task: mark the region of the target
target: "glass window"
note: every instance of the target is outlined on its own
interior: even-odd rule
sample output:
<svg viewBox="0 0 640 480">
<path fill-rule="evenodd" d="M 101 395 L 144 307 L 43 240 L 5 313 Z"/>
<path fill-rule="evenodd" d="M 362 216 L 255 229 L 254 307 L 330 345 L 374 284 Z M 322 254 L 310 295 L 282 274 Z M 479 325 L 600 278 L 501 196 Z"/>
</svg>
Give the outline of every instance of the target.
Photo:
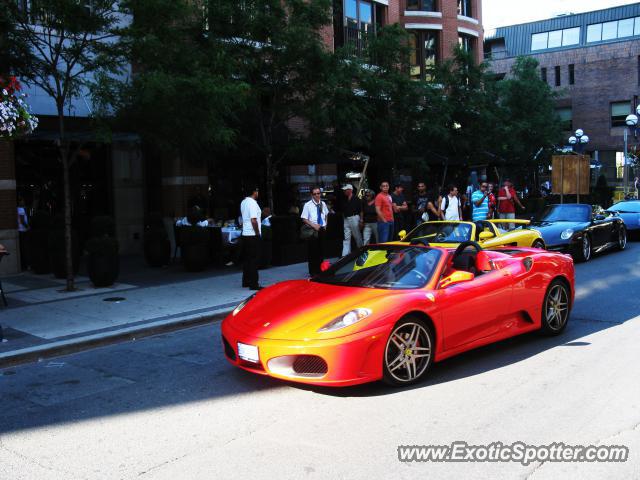
<svg viewBox="0 0 640 480">
<path fill-rule="evenodd" d="M 621 179 L 624 178 L 624 152 L 616 152 L 616 175 L 617 179 Z"/>
<path fill-rule="evenodd" d="M 541 67 L 541 77 L 542 81 L 547 82 L 547 68 L 543 67 L 542 69 Z"/>
<path fill-rule="evenodd" d="M 466 35 L 460 34 L 458 40 L 459 44 L 464 51 L 467 52 L 472 52 L 473 50 L 473 37 Z"/>
<path fill-rule="evenodd" d="M 419 79 L 421 76 L 420 49 L 419 39 L 418 41 L 419 33 L 412 32 L 409 36 L 410 58 L 410 74 L 411 78 L 415 79 Z"/>
<path fill-rule="evenodd" d="M 562 44 L 562 30 L 558 30 L 554 31 L 548 32 L 548 44 L 547 48 L 556 48 L 561 46 Z"/>
<path fill-rule="evenodd" d="M 640 17 L 636 17 L 635 19 L 634 30 L 634 35 L 640 35 Z"/>
<path fill-rule="evenodd" d="M 370 31 L 372 24 L 372 4 L 368 2 L 361 1 L 359 6 L 360 12 L 360 29 L 364 31 Z"/>
<path fill-rule="evenodd" d="M 630 114 L 631 112 L 630 102 L 626 101 L 622 102 L 615 102 L 611 103 L 611 126 L 614 127 L 625 126 L 626 116 Z"/>
<path fill-rule="evenodd" d="M 613 21 L 611 22 L 607 22 L 602 24 L 602 40 L 608 40 L 617 38 L 617 31 L 618 21 Z"/>
<path fill-rule="evenodd" d="M 587 42 L 592 42 L 601 41 L 602 39 L 602 24 L 592 24 L 594 25 L 589 25 L 587 28 Z"/>
<path fill-rule="evenodd" d="M 346 0 L 345 3 L 345 16 L 351 19 L 357 19 L 357 4 L 356 0 Z"/>
<path fill-rule="evenodd" d="M 437 58 L 437 32 L 425 32 L 423 35 L 424 66 L 428 69 L 436 65 Z"/>
<path fill-rule="evenodd" d="M 555 86 L 559 87 L 560 85 L 561 87 L 561 71 L 560 66 L 556 66 L 555 69 Z"/>
<path fill-rule="evenodd" d="M 407 10 L 418 11 L 418 10 L 425 11 L 436 11 L 436 0 L 407 0 L 406 7 Z"/>
<path fill-rule="evenodd" d="M 556 109 L 556 113 L 560 121 L 563 131 L 573 131 L 572 120 L 572 107 L 563 107 Z"/>
<path fill-rule="evenodd" d="M 472 17 L 471 2 L 471 0 L 458 0 L 458 9 L 457 14 L 463 16 Z"/>
<path fill-rule="evenodd" d="M 572 28 L 563 30 L 562 41 L 563 46 L 575 45 L 579 44 L 580 40 L 580 27 L 575 27 L 577 28 Z"/>
<path fill-rule="evenodd" d="M 574 85 L 575 83 L 575 66 L 574 64 L 570 64 L 568 67 L 569 77 L 569 83 L 570 85 Z"/>
<path fill-rule="evenodd" d="M 422 32 L 410 32 L 409 42 L 410 52 L 410 63 L 411 67 L 410 76 L 414 79 L 423 79 L 430 80 L 431 76 L 430 69 L 437 63 L 438 57 L 438 31 L 424 31 Z"/>
<path fill-rule="evenodd" d="M 543 33 L 533 34 L 532 37 L 532 44 L 531 49 L 532 51 L 536 50 L 547 49 L 548 31 Z"/>
<path fill-rule="evenodd" d="M 618 38 L 632 36 L 634 31 L 634 21 L 633 17 L 628 19 L 620 20 L 618 23 Z"/>
</svg>

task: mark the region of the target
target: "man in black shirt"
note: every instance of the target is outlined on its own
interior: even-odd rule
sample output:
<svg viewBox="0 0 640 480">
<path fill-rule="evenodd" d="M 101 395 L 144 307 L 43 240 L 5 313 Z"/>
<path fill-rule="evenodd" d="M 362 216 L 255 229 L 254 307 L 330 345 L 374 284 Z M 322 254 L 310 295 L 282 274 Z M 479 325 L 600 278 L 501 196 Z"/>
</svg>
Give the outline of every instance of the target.
<svg viewBox="0 0 640 480">
<path fill-rule="evenodd" d="M 437 210 L 433 202 L 429 197 L 425 182 L 419 182 L 417 186 L 417 194 L 415 198 L 415 221 L 418 226 L 425 221 L 433 221 L 439 219 Z"/>
<path fill-rule="evenodd" d="M 360 230 L 362 223 L 362 204 L 359 198 L 355 195 L 351 184 L 347 184 L 342 187 L 345 197 L 343 204 L 343 212 L 344 238 L 343 243 L 342 256 L 348 255 L 351 251 L 351 237 L 353 237 L 358 248 L 363 244 Z"/>
<path fill-rule="evenodd" d="M 408 206 L 403 192 L 404 188 L 401 184 L 395 184 L 393 193 L 391 195 L 393 204 L 394 218 L 394 234 L 393 239 L 397 239 L 397 233 L 406 228 L 405 225 L 405 217 L 408 211 Z"/>
</svg>

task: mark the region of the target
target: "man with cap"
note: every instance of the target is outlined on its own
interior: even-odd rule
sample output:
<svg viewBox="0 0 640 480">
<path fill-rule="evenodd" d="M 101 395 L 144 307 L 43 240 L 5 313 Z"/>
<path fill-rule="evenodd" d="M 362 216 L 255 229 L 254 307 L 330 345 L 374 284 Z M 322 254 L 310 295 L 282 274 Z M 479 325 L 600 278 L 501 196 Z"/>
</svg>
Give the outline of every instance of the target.
<svg viewBox="0 0 640 480">
<path fill-rule="evenodd" d="M 358 197 L 354 193 L 352 184 L 347 184 L 342 187 L 345 196 L 345 200 L 343 204 L 343 214 L 344 238 L 343 243 L 342 256 L 348 255 L 351 251 L 351 237 L 353 237 L 358 248 L 362 246 L 363 242 L 360 230 L 362 223 L 362 203 Z"/>
<path fill-rule="evenodd" d="M 259 284 L 258 278 L 258 269 L 261 251 L 261 216 L 262 212 L 257 202 L 259 191 L 258 187 L 252 187 L 247 190 L 248 196 L 241 202 L 242 230 L 242 237 L 243 267 L 242 286 L 250 288 L 252 290 L 259 290 L 262 288 Z"/>
</svg>

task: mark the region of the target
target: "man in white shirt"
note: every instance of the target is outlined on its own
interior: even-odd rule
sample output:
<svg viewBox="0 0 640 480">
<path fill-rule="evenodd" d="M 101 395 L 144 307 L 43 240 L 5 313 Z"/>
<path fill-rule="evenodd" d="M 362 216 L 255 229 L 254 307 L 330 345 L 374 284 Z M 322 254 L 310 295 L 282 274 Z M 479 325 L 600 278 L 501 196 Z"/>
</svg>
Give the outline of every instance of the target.
<svg viewBox="0 0 640 480">
<path fill-rule="evenodd" d="M 311 192 L 312 198 L 304 206 L 301 215 L 302 222 L 315 230 L 314 235 L 308 238 L 308 268 L 310 276 L 320 273 L 320 265 L 323 259 L 323 246 L 327 223 L 328 208 L 325 203 L 321 198 L 321 189 L 318 187 L 312 187 Z"/>
<path fill-rule="evenodd" d="M 242 219 L 242 237 L 243 269 L 242 286 L 250 288 L 252 290 L 259 290 L 262 288 L 259 284 L 258 273 L 258 268 L 261 252 L 261 210 L 256 200 L 259 195 L 259 190 L 256 186 L 248 191 L 249 195 L 242 201 L 240 206 Z"/>
<path fill-rule="evenodd" d="M 443 198 L 441 202 L 440 208 L 441 214 L 442 219 L 446 221 L 460 221 L 462 217 L 461 210 L 461 206 L 460 201 L 458 197 L 458 191 L 457 187 L 453 185 L 449 185 L 448 190 L 448 195 Z"/>
</svg>

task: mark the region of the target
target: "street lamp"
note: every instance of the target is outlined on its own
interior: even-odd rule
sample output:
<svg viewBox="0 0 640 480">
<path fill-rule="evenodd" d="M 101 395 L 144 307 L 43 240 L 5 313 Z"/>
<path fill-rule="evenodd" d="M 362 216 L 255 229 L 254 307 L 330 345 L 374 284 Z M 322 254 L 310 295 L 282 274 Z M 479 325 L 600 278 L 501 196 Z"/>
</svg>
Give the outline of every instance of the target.
<svg viewBox="0 0 640 480">
<path fill-rule="evenodd" d="M 586 135 L 582 129 L 576 129 L 575 134 L 569 137 L 568 141 L 577 151 L 577 153 L 582 153 L 587 143 L 588 145 L 589 139 L 588 135 Z"/>
<path fill-rule="evenodd" d="M 638 115 L 640 115 L 640 105 L 638 105 L 636 109 L 637 114 L 631 114 L 626 117 L 625 122 L 628 128 L 625 128 L 624 133 L 624 159 L 623 172 L 624 194 L 625 198 L 628 194 L 628 185 L 629 181 L 628 168 L 628 135 L 629 129 L 635 129 L 637 127 L 639 119 L 638 120 Z"/>
</svg>

